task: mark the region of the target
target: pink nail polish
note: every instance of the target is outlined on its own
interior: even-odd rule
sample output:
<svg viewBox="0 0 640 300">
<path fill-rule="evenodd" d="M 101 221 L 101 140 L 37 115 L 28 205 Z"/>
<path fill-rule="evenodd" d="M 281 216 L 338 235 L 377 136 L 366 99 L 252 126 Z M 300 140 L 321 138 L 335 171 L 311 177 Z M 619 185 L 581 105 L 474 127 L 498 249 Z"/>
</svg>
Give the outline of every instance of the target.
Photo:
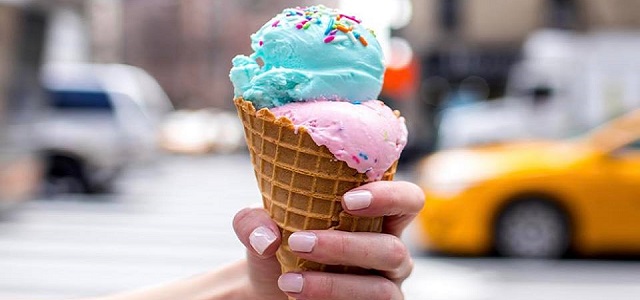
<svg viewBox="0 0 640 300">
<path fill-rule="evenodd" d="M 370 191 L 364 190 L 357 190 L 355 191 L 351 191 L 344 194 L 343 198 L 343 202 L 348 210 L 357 210 L 366 208 L 370 206 L 372 199 L 372 195 Z"/>
<path fill-rule="evenodd" d="M 288 240 L 288 243 L 292 251 L 303 252 L 307 253 L 312 251 L 316 243 L 317 239 L 316 234 L 309 232 L 296 232 L 291 234 Z"/>
<path fill-rule="evenodd" d="M 262 255 L 267 248 L 277 239 L 276 235 L 269 229 L 263 226 L 260 226 L 253 230 L 249 237 L 249 241 L 254 250 L 259 254 Z"/>
<path fill-rule="evenodd" d="M 296 293 L 300 293 L 303 288 L 304 282 L 302 274 L 296 273 L 285 273 L 279 277 L 278 282 L 278 286 L 281 290 L 285 292 Z"/>
</svg>

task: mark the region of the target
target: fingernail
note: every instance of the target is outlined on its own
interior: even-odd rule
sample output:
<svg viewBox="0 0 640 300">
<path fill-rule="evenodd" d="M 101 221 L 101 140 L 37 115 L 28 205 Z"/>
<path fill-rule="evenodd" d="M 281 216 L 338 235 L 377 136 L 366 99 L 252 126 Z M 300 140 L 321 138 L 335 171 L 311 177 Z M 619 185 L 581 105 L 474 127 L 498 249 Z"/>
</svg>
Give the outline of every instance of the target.
<svg viewBox="0 0 640 300">
<path fill-rule="evenodd" d="M 285 273 L 279 277 L 278 282 L 278 286 L 283 292 L 299 293 L 302 291 L 304 282 L 302 274 L 296 273 Z"/>
<path fill-rule="evenodd" d="M 291 234 L 288 240 L 289 245 L 292 251 L 303 252 L 307 253 L 312 251 L 316 243 L 317 239 L 316 234 L 309 232 L 296 232 Z"/>
<path fill-rule="evenodd" d="M 371 192 L 367 190 L 355 190 L 357 191 L 352 191 L 345 193 L 343 197 L 344 203 L 348 210 L 357 210 L 367 208 L 371 204 L 372 196 Z"/>
<path fill-rule="evenodd" d="M 263 226 L 260 226 L 253 230 L 249 238 L 250 243 L 253 248 L 258 254 L 262 255 L 264 252 L 277 238 L 273 231 Z"/>
</svg>

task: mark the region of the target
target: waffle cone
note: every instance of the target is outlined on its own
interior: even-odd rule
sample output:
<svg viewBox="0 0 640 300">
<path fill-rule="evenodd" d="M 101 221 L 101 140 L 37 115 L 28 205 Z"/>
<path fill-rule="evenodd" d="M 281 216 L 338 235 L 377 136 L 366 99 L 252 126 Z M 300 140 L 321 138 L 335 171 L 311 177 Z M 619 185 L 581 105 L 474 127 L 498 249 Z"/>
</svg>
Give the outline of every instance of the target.
<svg viewBox="0 0 640 300">
<path fill-rule="evenodd" d="M 276 254 L 284 272 L 296 272 L 309 270 L 342 273 L 366 273 L 366 270 L 350 266 L 342 266 L 326 265 L 298 258 L 289 248 L 288 239 L 293 232 L 304 230 L 319 230 L 332 229 L 355 232 L 380 232 L 382 228 L 382 217 L 357 217 L 344 212 L 341 205 L 341 198 L 344 193 L 367 182 L 367 176 L 351 168 L 344 162 L 335 159 L 332 153 L 325 146 L 318 146 L 304 128 L 295 131 L 293 124 L 288 118 L 277 118 L 267 109 L 256 110 L 251 102 L 238 98 L 234 101 L 245 130 L 245 136 L 264 206 L 281 230 L 282 243 Z M 392 180 L 396 170 L 396 162 L 384 175 L 382 180 Z"/>
</svg>

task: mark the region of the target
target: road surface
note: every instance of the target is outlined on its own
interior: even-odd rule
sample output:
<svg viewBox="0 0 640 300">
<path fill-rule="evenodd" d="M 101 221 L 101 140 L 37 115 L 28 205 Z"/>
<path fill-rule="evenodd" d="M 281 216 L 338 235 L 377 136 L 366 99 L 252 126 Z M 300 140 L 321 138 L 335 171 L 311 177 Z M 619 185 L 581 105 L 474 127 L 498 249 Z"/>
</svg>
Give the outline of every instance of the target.
<svg viewBox="0 0 640 300">
<path fill-rule="evenodd" d="M 165 282 L 203 272 L 243 257 L 243 247 L 235 238 L 230 225 L 234 213 L 245 206 L 260 202 L 252 171 L 246 154 L 197 157 L 170 156 L 154 165 L 136 168 L 126 173 L 113 194 L 100 196 L 69 195 L 31 201 L 0 222 L 0 300 L 35 299 L 58 299 L 100 295 Z M 416 267 L 414 273 L 404 286 L 407 299 L 423 300 L 445 300 L 592 299 L 640 299 L 640 261 L 574 260 L 550 261 L 507 260 L 492 258 L 453 258 L 415 255 Z M 405 239 L 411 247 L 411 233 Z"/>
</svg>

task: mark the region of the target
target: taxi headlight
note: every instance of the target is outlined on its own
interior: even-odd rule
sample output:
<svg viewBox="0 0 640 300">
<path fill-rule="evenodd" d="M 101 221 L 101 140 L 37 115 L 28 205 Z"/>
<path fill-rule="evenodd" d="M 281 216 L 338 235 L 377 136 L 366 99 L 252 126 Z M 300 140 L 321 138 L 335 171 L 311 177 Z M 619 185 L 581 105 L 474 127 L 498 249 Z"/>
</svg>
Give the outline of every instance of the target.
<svg viewBox="0 0 640 300">
<path fill-rule="evenodd" d="M 473 186 L 497 175 L 497 170 L 488 161 L 475 158 L 462 154 L 450 155 L 446 157 L 440 157 L 432 161 L 427 161 L 422 170 L 421 179 L 421 185 L 432 192 L 440 194 L 447 197 L 453 197 Z"/>
</svg>

